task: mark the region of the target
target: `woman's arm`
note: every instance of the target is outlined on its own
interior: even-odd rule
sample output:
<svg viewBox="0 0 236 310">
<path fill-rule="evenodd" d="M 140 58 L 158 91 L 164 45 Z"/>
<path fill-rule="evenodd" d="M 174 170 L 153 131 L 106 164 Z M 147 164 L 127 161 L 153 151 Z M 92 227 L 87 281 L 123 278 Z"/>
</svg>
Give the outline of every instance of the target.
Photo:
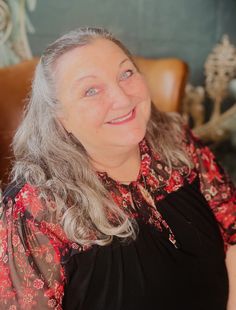
<svg viewBox="0 0 236 310">
<path fill-rule="evenodd" d="M 226 255 L 226 264 L 228 272 L 229 282 L 229 297 L 228 301 L 227 310 L 235 310 L 236 308 L 236 245 L 233 245 L 228 248 Z"/>
<path fill-rule="evenodd" d="M 200 182 L 200 189 L 215 217 L 219 225 L 225 244 L 225 250 L 230 245 L 236 245 L 236 188 L 223 169 L 216 160 L 214 155 L 208 147 L 206 146 L 188 130 L 187 131 L 186 136 L 188 153 L 193 160 L 194 164 L 199 176 Z"/>
<path fill-rule="evenodd" d="M 0 309 L 22 309 L 26 310 L 37 309 L 61 309 L 64 286 L 64 271 L 61 265 L 60 258 L 60 254 L 64 244 L 62 231 L 57 224 L 53 224 L 45 220 L 46 211 L 37 196 L 36 191 L 26 184 L 15 197 L 5 197 L 5 203 L 1 205 L 0 212 Z"/>
<path fill-rule="evenodd" d="M 187 142 L 189 154 L 193 159 L 199 175 L 201 191 L 213 212 L 221 230 L 225 245 L 226 253 L 226 263 L 229 280 L 229 297 L 227 310 L 236 310 L 236 191 L 235 187 L 222 168 L 217 162 L 214 155 L 209 148 L 205 146 L 195 137 L 188 130 L 187 135 Z"/>
</svg>

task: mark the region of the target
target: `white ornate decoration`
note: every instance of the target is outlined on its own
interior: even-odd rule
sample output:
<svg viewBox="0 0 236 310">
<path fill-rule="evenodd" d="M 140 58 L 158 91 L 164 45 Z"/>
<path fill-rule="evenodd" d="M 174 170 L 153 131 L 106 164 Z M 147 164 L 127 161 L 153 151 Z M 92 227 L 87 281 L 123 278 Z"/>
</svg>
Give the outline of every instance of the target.
<svg viewBox="0 0 236 310">
<path fill-rule="evenodd" d="M 32 58 L 32 53 L 28 42 L 27 35 L 27 31 L 34 32 L 34 29 L 30 22 L 26 13 L 26 10 L 33 11 L 36 5 L 36 0 L 0 0 L 0 66 L 5 66 L 19 62 L 22 60 Z"/>
<path fill-rule="evenodd" d="M 214 142 L 223 140 L 231 134 L 236 133 L 236 102 L 226 111 L 222 113 L 221 109 L 223 102 L 229 95 L 229 86 L 231 81 L 236 75 L 236 47 L 230 43 L 228 36 L 224 35 L 221 42 L 215 46 L 212 52 L 207 58 L 205 64 L 205 88 L 201 86 L 195 87 L 189 84 L 186 88 L 186 95 L 184 99 L 183 113 L 187 119 L 191 116 L 193 120 L 195 133 L 205 140 Z M 209 121 L 204 124 L 205 118 L 204 112 L 205 110 L 204 102 L 207 95 L 213 101 L 213 109 Z"/>
<path fill-rule="evenodd" d="M 9 37 L 11 33 L 12 29 L 12 27 L 11 14 L 8 6 L 5 2 L 1 0 L 0 3 L 0 45 L 4 44 Z"/>
</svg>

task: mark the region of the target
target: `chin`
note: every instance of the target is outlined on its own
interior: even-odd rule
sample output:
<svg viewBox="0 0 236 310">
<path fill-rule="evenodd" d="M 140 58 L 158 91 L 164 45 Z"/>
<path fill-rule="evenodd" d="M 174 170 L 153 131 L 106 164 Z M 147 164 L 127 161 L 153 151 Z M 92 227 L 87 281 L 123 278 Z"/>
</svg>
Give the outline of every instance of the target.
<svg viewBox="0 0 236 310">
<path fill-rule="evenodd" d="M 127 146 L 132 146 L 137 145 L 142 141 L 145 136 L 146 132 L 146 128 L 145 130 L 138 130 L 134 132 L 131 132 L 127 133 L 127 135 L 123 137 L 121 141 L 120 141 L 122 145 Z"/>
</svg>

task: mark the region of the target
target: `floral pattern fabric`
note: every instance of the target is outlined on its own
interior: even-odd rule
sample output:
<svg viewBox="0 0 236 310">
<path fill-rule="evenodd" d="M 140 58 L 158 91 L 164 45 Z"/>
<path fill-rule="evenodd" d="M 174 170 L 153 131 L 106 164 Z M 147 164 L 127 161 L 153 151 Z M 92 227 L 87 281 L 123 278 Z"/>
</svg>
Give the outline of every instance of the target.
<svg viewBox="0 0 236 310">
<path fill-rule="evenodd" d="M 0 309 L 7 309 L 11 310 L 20 309 L 61 309 L 62 298 L 63 294 L 64 271 L 60 263 L 60 255 L 65 250 L 66 239 L 61 229 L 58 225 L 47 222 L 43 220 L 44 209 L 37 196 L 36 192 L 33 188 L 26 184 L 22 189 L 14 200 L 8 199 L 7 204 L 1 207 L 0 240 L 1 247 L 0 270 Z"/>
<path fill-rule="evenodd" d="M 203 145 L 201 141 L 193 135 L 191 131 L 187 131 L 186 139 L 187 145 L 187 150 L 194 163 L 200 179 L 200 183 L 201 191 L 213 212 L 220 228 L 225 245 L 225 249 L 227 249 L 228 245 L 232 245 L 236 244 L 236 188 L 222 168 L 216 161 L 215 157 L 208 147 Z"/>
<path fill-rule="evenodd" d="M 68 240 L 61 226 L 54 221 L 52 217 L 38 197 L 37 190 L 26 183 L 20 190 L 15 197 L 5 196 L 5 204 L 1 204 L 0 225 L 0 309 L 14 310 L 19 309 L 62 309 L 63 292 L 66 279 L 63 261 L 69 254 L 71 250 L 78 253 L 87 249 Z M 140 142 L 141 164 L 140 170 L 137 180 L 127 185 L 118 182 L 112 179 L 104 172 L 99 172 L 98 176 L 110 194 L 115 203 L 127 213 L 131 218 L 141 218 L 147 225 L 151 225 L 166 234 L 169 240 L 174 247 L 178 248 L 178 243 L 171 228 L 158 210 L 158 202 L 172 192 L 176 192 L 187 183 L 191 183 L 199 176 L 201 191 L 208 203 L 220 227 L 225 244 L 225 249 L 230 244 L 236 244 L 236 190 L 220 166 L 216 163 L 215 158 L 209 149 L 205 146 L 187 130 L 183 138 L 183 144 L 194 163 L 194 167 L 189 174 L 187 167 L 171 170 L 164 164 L 159 155 L 153 152 L 145 139 Z"/>
</svg>

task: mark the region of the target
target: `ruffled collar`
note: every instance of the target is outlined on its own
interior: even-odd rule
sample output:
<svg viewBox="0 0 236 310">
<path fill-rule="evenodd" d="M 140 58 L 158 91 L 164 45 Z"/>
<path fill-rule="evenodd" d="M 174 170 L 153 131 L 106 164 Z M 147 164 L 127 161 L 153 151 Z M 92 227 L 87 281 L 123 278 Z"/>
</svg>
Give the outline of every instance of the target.
<svg viewBox="0 0 236 310">
<path fill-rule="evenodd" d="M 176 168 L 170 169 L 168 166 L 155 151 L 151 149 L 145 137 L 139 144 L 141 159 L 140 170 L 136 181 L 133 181 L 127 185 L 117 181 L 108 176 L 107 172 L 97 172 L 98 175 L 105 187 L 109 192 L 115 203 L 127 213 L 130 217 L 137 218 L 141 218 L 144 222 L 156 227 L 160 231 L 166 231 L 170 242 L 176 247 L 178 247 L 174 234 L 168 224 L 159 212 L 157 206 L 159 201 L 165 198 L 170 193 L 178 190 L 187 182 L 192 183 L 196 176 L 196 172 L 193 170 L 189 172 L 188 168 L 184 166 L 180 168 Z"/>
<path fill-rule="evenodd" d="M 144 182 L 144 177 L 145 177 L 149 176 L 152 159 L 152 154 L 150 146 L 149 146 L 147 141 L 145 138 L 139 143 L 139 147 L 141 160 L 139 172 L 136 180 L 131 182 L 128 184 L 117 181 L 112 178 L 105 172 L 96 171 L 97 174 L 105 186 L 117 185 L 120 186 L 120 185 L 125 186 L 138 185 L 136 184 Z"/>
</svg>

